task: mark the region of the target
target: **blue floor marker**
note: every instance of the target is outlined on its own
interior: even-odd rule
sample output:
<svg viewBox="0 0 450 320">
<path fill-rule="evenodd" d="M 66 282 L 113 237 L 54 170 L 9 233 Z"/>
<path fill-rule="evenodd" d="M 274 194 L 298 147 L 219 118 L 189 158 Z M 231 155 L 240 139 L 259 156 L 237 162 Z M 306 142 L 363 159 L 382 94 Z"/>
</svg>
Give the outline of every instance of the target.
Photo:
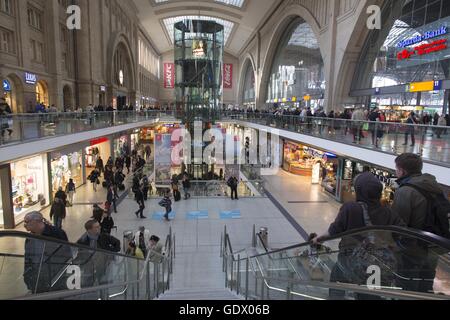
<svg viewBox="0 0 450 320">
<path fill-rule="evenodd" d="M 209 218 L 208 211 L 204 210 L 200 211 L 193 211 L 186 213 L 186 220 L 192 220 L 207 219 Z"/>
<path fill-rule="evenodd" d="M 240 210 L 234 210 L 230 211 L 221 211 L 220 214 L 220 219 L 224 220 L 233 219 L 239 219 L 241 218 L 241 214 Z"/>
<path fill-rule="evenodd" d="M 152 220 L 160 221 L 164 220 L 164 218 L 165 212 L 157 212 L 152 215 Z M 176 216 L 176 212 L 173 211 L 169 213 L 169 219 L 174 220 Z"/>
</svg>

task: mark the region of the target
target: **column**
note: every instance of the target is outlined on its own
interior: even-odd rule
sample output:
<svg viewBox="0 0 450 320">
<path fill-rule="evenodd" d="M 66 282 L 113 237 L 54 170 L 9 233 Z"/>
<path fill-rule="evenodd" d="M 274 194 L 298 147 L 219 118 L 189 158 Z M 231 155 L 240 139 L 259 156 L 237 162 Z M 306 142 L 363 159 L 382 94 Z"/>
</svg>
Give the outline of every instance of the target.
<svg viewBox="0 0 450 320">
<path fill-rule="evenodd" d="M 83 108 L 94 102 L 93 97 L 91 59 L 90 54 L 91 50 L 90 37 L 89 4 L 89 0 L 77 0 L 81 10 L 81 30 L 75 30 L 74 34 L 76 46 L 74 49 L 75 53 L 76 71 L 75 69 L 76 78 L 78 85 L 78 89 L 76 93 L 79 105 Z"/>
<path fill-rule="evenodd" d="M 447 114 L 449 111 L 450 94 L 450 89 L 449 91 L 448 89 L 444 91 L 444 102 L 443 106 L 442 111 L 443 114 Z"/>
<path fill-rule="evenodd" d="M 1 191 L 0 196 L 2 197 L 2 201 L 4 221 L 4 229 L 15 229 L 15 223 L 14 208 L 12 198 L 11 172 L 9 163 L 8 164 L 0 166 L 0 179 Z"/>
<path fill-rule="evenodd" d="M 48 72 L 54 76 L 49 86 L 49 105 L 55 104 L 59 111 L 62 111 L 64 107 L 63 97 L 62 74 L 62 54 L 60 36 L 61 29 L 59 16 L 60 10 L 58 1 L 49 1 L 47 9 L 48 19 L 46 19 L 47 23 L 47 29 L 49 32 L 47 33 L 48 55 L 48 61 L 53 63 L 48 63 Z"/>
</svg>

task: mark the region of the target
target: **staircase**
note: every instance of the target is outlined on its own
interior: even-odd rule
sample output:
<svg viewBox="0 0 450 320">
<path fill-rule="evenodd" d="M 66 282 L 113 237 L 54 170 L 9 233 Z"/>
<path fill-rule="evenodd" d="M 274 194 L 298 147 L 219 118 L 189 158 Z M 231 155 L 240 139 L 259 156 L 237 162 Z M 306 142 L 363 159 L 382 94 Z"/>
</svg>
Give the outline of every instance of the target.
<svg viewBox="0 0 450 320">
<path fill-rule="evenodd" d="M 225 301 L 234 300 L 244 300 L 244 298 L 237 295 L 227 289 L 215 288 L 200 288 L 198 289 L 192 288 L 188 289 L 176 289 L 170 290 L 160 296 L 157 300 L 195 300 L 202 301 L 209 300 L 227 300 Z"/>
</svg>

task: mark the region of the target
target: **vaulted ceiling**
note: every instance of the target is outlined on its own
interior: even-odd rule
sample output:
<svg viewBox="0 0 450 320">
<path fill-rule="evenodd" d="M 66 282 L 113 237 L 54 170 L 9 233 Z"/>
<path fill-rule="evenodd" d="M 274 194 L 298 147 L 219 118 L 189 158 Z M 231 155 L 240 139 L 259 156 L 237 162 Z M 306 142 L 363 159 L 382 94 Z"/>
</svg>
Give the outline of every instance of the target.
<svg viewBox="0 0 450 320">
<path fill-rule="evenodd" d="M 177 0 L 133 0 L 138 12 L 138 16 L 142 25 L 149 35 L 156 48 L 162 53 L 164 53 L 173 49 L 173 24 L 184 19 L 186 16 L 208 20 L 213 19 L 219 23 L 224 25 L 226 42 L 225 51 L 235 56 L 237 56 L 252 35 L 274 10 L 274 9 L 282 0 L 199 0 L 195 1 Z"/>
</svg>

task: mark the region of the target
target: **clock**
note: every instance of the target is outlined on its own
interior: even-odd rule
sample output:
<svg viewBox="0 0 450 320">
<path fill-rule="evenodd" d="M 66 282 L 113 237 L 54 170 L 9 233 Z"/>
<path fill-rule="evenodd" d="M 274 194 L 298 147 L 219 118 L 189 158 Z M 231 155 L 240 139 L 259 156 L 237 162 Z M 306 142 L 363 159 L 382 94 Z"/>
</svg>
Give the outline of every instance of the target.
<svg viewBox="0 0 450 320">
<path fill-rule="evenodd" d="M 119 73 L 119 81 L 120 85 L 123 85 L 124 83 L 124 75 L 122 70 L 120 70 Z"/>
</svg>

